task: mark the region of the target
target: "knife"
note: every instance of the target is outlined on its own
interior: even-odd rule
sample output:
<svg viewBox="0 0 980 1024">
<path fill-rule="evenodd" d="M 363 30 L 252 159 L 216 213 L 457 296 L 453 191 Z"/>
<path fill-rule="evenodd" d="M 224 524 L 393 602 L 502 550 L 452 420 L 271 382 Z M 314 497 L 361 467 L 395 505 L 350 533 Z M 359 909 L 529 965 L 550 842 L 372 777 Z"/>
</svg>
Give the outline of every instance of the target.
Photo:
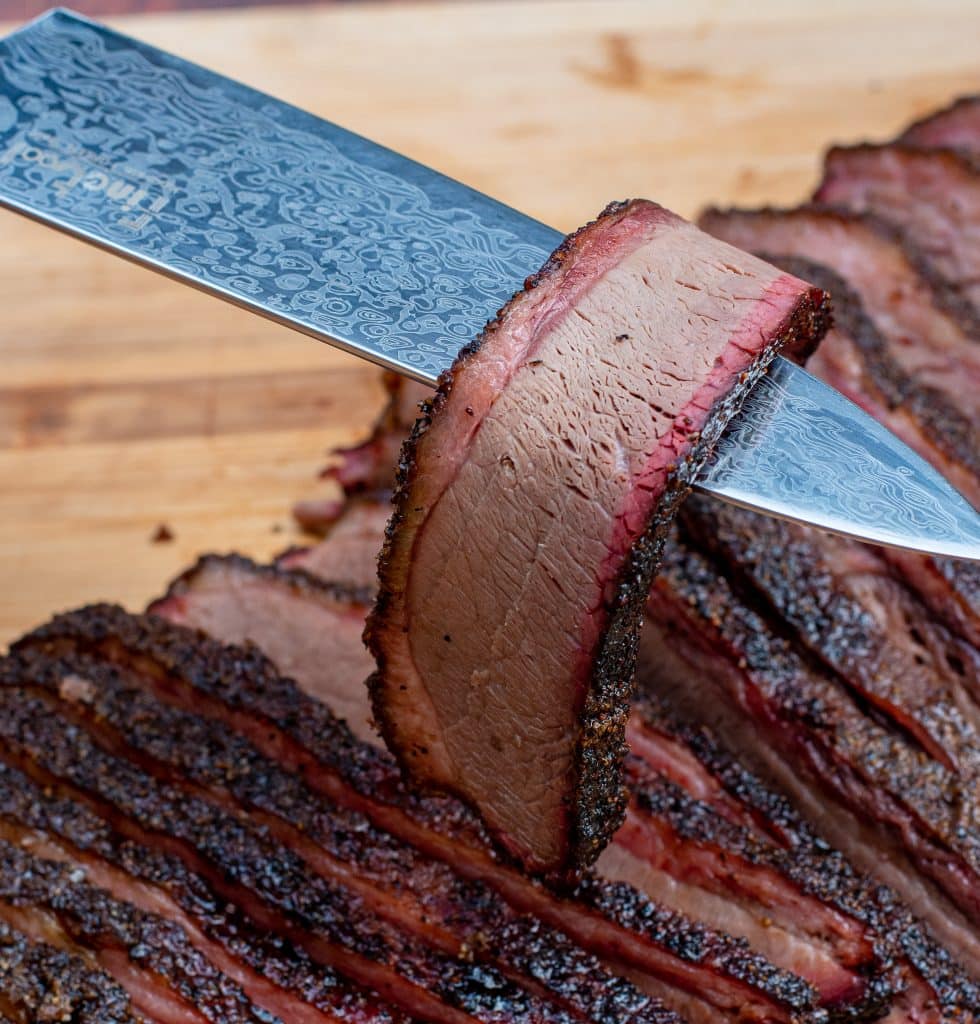
<svg viewBox="0 0 980 1024">
<path fill-rule="evenodd" d="M 66 10 L 54 10 L 0 41 L 0 204 L 323 341 L 430 385 L 560 242 L 563 234 L 412 160 L 324 120 Z M 939 473 L 853 403 L 797 366 L 778 357 L 728 428 L 695 487 L 728 502 L 871 542 L 980 561 L 980 515 Z"/>
</svg>

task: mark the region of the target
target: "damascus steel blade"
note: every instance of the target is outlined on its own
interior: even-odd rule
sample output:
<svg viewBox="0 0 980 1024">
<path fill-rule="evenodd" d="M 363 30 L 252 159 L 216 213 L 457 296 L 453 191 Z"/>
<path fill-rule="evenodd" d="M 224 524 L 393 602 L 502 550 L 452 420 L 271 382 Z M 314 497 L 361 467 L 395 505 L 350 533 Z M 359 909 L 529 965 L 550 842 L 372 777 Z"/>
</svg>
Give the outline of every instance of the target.
<svg viewBox="0 0 980 1024">
<path fill-rule="evenodd" d="M 420 164 L 311 114 L 64 10 L 53 11 L 0 42 L 0 205 L 430 385 L 562 239 L 559 232 Z M 766 382 L 754 390 L 738 422 L 724 434 L 719 452 L 698 481 L 698 487 L 727 501 L 876 542 L 980 559 L 979 517 L 936 473 L 854 405 L 779 358 Z"/>
<path fill-rule="evenodd" d="M 306 112 L 64 10 L 53 11 L 0 42 L 0 202 L 24 214 L 430 385 L 530 274 L 540 268 L 562 237 L 558 232 L 443 175 Z"/>
<path fill-rule="evenodd" d="M 776 359 L 765 377 L 750 391 L 738 416 L 730 423 L 715 448 L 705 474 L 713 491 L 732 503 L 775 516 L 814 525 L 826 531 L 931 554 L 980 560 L 980 515 L 935 469 L 864 411 L 834 389 L 787 360 Z"/>
</svg>

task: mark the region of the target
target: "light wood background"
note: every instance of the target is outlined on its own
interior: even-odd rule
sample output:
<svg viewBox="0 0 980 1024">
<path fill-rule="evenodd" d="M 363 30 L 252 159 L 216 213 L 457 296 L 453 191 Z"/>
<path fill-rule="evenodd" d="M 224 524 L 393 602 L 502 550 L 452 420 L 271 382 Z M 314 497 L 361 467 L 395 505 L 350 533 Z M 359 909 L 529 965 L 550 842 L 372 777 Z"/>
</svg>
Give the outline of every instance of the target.
<svg viewBox="0 0 980 1024">
<path fill-rule="evenodd" d="M 975 0 L 723 3 L 711 0 L 366 4 L 150 16 L 113 21 L 124 30 L 291 100 L 446 171 L 561 228 L 574 228 L 613 198 L 644 194 L 691 216 L 706 202 L 793 202 L 814 183 L 820 151 L 831 141 L 887 136 L 908 120 L 963 92 L 980 90 L 980 4 Z M 239 549 L 262 558 L 299 539 L 287 512 L 292 501 L 328 493 L 315 476 L 328 447 L 356 439 L 374 414 L 380 397 L 374 371 L 343 355 L 7 214 L 0 216 L 0 643 L 59 610 L 100 598 L 139 607 L 201 551 Z M 171 543 L 150 542 L 160 522 L 174 531 Z"/>
</svg>

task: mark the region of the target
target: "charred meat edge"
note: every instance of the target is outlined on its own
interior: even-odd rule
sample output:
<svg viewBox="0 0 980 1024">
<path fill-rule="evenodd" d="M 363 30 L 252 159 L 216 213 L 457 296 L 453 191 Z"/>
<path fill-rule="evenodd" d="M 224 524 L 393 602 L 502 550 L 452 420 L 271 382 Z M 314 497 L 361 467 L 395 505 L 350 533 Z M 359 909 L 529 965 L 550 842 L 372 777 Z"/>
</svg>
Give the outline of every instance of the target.
<svg viewBox="0 0 980 1024">
<path fill-rule="evenodd" d="M 101 605 L 62 615 L 17 643 L 18 653 L 36 648 L 56 656 L 71 650 L 91 651 L 122 665 L 134 664 L 157 677 L 155 684 L 172 693 L 174 701 L 226 722 L 287 768 L 301 772 L 312 787 L 341 804 L 363 812 L 369 819 L 429 855 L 447 862 L 465 877 L 486 881 L 515 907 L 570 935 L 586 948 L 618 964 L 630 977 L 666 978 L 653 990 L 665 996 L 674 985 L 700 998 L 714 987 L 737 996 L 741 1005 L 767 1006 L 774 1019 L 807 1019 L 815 993 L 801 978 L 780 970 L 752 952 L 744 942 L 714 933 L 648 900 L 629 886 L 586 877 L 570 892 L 556 893 L 520 874 L 497 858 L 479 821 L 463 805 L 451 798 L 418 794 L 404 786 L 387 754 L 356 740 L 326 706 L 306 696 L 290 680 L 281 678 L 258 650 L 227 647 L 195 631 L 153 617 L 129 615 L 116 606 Z"/>
</svg>

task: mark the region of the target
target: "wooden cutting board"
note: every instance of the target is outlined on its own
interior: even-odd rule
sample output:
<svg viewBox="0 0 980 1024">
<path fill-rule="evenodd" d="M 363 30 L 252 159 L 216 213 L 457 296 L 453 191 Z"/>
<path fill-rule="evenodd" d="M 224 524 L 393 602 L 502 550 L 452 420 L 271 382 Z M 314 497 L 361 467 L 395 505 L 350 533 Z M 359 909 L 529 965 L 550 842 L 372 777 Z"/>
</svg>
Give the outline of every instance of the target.
<svg viewBox="0 0 980 1024">
<path fill-rule="evenodd" d="M 819 153 L 828 142 L 887 136 L 909 120 L 961 93 L 980 90 L 980 4 L 973 0 L 813 2 L 689 0 L 517 2 L 379 4 L 143 17 L 115 22 L 122 29 L 302 105 L 450 173 L 561 228 L 575 228 L 613 198 L 645 194 L 689 216 L 706 203 L 790 203 L 804 196 L 817 177 Z M 138 609 L 199 552 L 238 549 L 263 559 L 300 539 L 288 516 L 291 501 L 329 493 L 316 476 L 327 448 L 352 441 L 365 430 L 381 399 L 375 372 L 355 360 L 4 213 L 0 216 L 0 643 L 61 609 L 104 598 Z M 159 523 L 175 535 L 167 544 L 151 541 Z"/>
</svg>

